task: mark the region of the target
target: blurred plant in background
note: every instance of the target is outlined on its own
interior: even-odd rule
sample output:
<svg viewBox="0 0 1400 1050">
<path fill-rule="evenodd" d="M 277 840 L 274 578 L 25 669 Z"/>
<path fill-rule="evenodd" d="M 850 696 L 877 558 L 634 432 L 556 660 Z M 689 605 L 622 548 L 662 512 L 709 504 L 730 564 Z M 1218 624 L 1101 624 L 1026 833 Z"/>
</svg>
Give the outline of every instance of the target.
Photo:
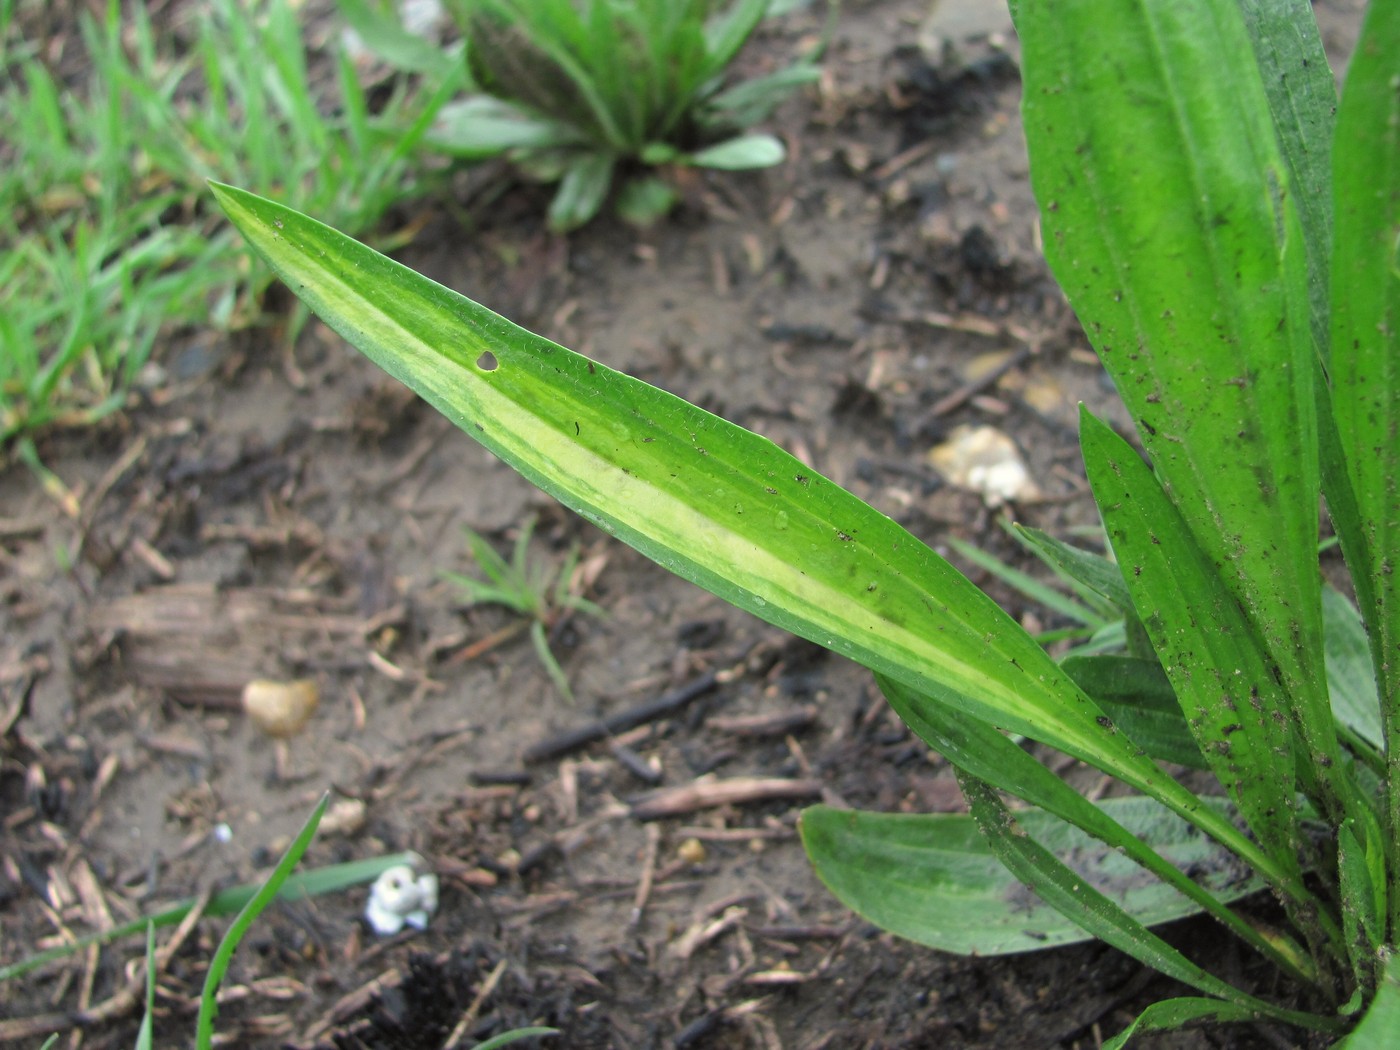
<svg viewBox="0 0 1400 1050">
<path fill-rule="evenodd" d="M 464 55 L 473 93 L 444 107 L 427 141 L 438 150 L 468 162 L 506 157 L 531 179 L 560 184 L 549 210 L 549 225 L 558 232 L 577 228 L 598 215 L 617 180 L 616 211 L 627 221 L 645 225 L 666 214 L 678 199 L 674 186 L 651 169 L 668 165 L 737 170 L 774 166 L 785 158 L 784 146 L 774 135 L 749 132 L 799 87 L 817 80 L 822 42 L 787 67 L 744 80 L 731 73 L 736 58 L 769 14 L 795 5 L 758 0 L 446 0 L 465 37 Z M 423 71 L 422 48 L 366 0 L 341 0 L 343 12 L 380 56 L 404 69 Z"/>
<path fill-rule="evenodd" d="M 300 23 L 290 0 L 213 0 L 191 8 L 192 25 L 158 30 L 145 3 L 109 3 L 101 16 L 79 9 L 76 36 L 65 38 L 47 29 L 39 5 L 0 2 L 0 279 L 6 294 L 0 301 L 0 444 L 18 440 L 20 455 L 38 464 L 31 436 L 45 426 L 87 426 L 122 406 L 161 334 L 189 325 L 240 326 L 256 320 L 255 302 L 270 275 L 243 250 L 203 197 L 206 178 L 233 178 L 285 197 L 369 235 L 392 206 L 428 187 L 412 154 L 443 101 L 459 88 L 450 78 L 433 85 L 400 83 L 372 105 L 346 52 L 332 51 L 321 87 L 314 89 Z M 393 235 L 375 239 L 383 248 L 394 245 Z"/>
</svg>

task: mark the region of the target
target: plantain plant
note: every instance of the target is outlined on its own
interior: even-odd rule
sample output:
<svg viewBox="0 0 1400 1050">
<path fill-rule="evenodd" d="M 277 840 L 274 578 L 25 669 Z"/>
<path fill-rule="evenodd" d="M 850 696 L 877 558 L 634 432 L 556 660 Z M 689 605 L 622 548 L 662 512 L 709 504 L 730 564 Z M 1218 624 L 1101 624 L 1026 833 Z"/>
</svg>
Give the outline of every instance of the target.
<svg viewBox="0 0 1400 1050">
<path fill-rule="evenodd" d="M 1025 123 L 1048 260 L 1137 425 L 1137 445 L 1084 411 L 1082 452 L 1114 561 L 1028 534 L 1121 627 L 1062 665 L 957 571 L 903 528 L 760 437 L 527 332 L 292 210 L 223 185 L 214 191 L 234 223 L 301 297 L 345 337 L 546 491 L 675 572 L 765 619 L 871 667 L 895 710 L 956 768 L 971 816 L 865 814 L 817 806 L 803 814 L 802 838 L 820 876 L 850 907 L 903 936 L 944 949 L 984 954 L 1029 950 L 1097 936 L 1195 990 L 1148 1008 L 1111 1046 L 1141 1031 L 1208 1022 L 1274 1020 L 1364 1047 L 1400 1046 L 1400 752 L 1400 1 L 1374 0 L 1339 103 L 1307 0 L 1020 0 L 1012 5 L 1023 53 Z M 1187 912 L 1203 912 L 1293 983 L 1287 1002 L 1265 998 L 1188 958 L 1149 927 Z M 1023 742 L 1071 755 L 1119 781 L 1124 798 L 1095 803 L 1069 788 Z M 1348 597 L 1323 585 L 1318 555 L 1321 499 L 1346 561 Z M 1236 902 L 1261 889 L 1279 905 L 1277 922 Z M 1174 774 L 1180 764 L 1199 767 L 1213 786 L 1195 791 Z"/>
<path fill-rule="evenodd" d="M 473 91 L 444 107 L 427 142 L 442 152 L 471 162 L 505 156 L 530 178 L 559 186 L 548 213 L 551 227 L 563 232 L 586 224 L 598 214 L 617 181 L 616 209 L 624 219 L 645 225 L 663 216 L 679 198 L 674 185 L 654 171 L 665 166 L 741 170 L 773 166 L 784 160 L 785 148 L 774 135 L 749 131 L 797 88 L 818 79 L 817 50 L 782 68 L 743 80 L 732 75 L 734 61 L 775 5 L 774 0 L 449 0 L 448 5 L 463 31 L 466 68 Z M 423 47 L 360 0 L 339 0 L 348 17 L 366 29 L 365 39 L 399 64 Z"/>
</svg>

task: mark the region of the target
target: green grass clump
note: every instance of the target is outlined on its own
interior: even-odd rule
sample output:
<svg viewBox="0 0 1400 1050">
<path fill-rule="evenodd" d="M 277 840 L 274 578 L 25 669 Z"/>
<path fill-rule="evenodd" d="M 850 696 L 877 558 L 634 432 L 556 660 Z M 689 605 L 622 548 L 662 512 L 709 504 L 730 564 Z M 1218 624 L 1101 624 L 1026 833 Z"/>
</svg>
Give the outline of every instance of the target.
<svg viewBox="0 0 1400 1050">
<path fill-rule="evenodd" d="M 443 572 L 444 578 L 462 590 L 472 605 L 494 604 L 502 606 L 521 616 L 520 627 L 528 630 L 536 654 L 559 693 L 572 704 L 574 697 L 567 678 L 552 651 L 548 636 L 565 615 L 575 612 L 601 617 L 605 610 L 576 592 L 574 578 L 579 559 L 577 546 L 571 547 L 563 562 L 556 566 L 547 560 L 530 557 L 529 545 L 538 518 L 531 515 L 520 528 L 509 560 L 503 557 L 479 534 L 469 529 L 463 529 L 472 557 L 487 579 L 482 580 L 461 573 Z"/>
<path fill-rule="evenodd" d="M 50 427 L 90 425 L 121 406 L 163 336 L 183 326 L 248 324 L 257 317 L 253 303 L 269 279 L 202 199 L 205 179 L 235 178 L 299 202 L 363 233 L 372 230 L 390 206 L 422 187 L 410 154 L 445 97 L 400 84 L 374 114 L 347 53 L 334 52 L 327 91 L 314 91 L 295 10 L 289 0 L 216 0 L 190 8 L 192 23 L 173 32 L 156 28 L 144 2 L 123 6 L 111 1 L 100 17 L 80 8 L 68 55 L 56 55 L 25 31 L 40 15 L 37 5 L 0 3 L 0 287 L 0 445 Z"/>
</svg>

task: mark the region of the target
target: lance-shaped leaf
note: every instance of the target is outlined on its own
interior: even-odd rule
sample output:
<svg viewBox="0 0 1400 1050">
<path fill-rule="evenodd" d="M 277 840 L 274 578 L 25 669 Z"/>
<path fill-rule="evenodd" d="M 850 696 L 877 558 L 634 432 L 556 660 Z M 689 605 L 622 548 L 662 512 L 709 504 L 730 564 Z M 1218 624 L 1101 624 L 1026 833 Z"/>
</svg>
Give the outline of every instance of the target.
<svg viewBox="0 0 1400 1050">
<path fill-rule="evenodd" d="M 997 859 L 971 817 L 960 814 L 882 814 L 815 806 L 804 811 L 801 821 L 802 840 L 820 878 L 845 905 L 882 928 L 924 945 L 961 954 L 991 955 L 1035 950 L 1089 939 L 1092 935 L 1029 892 Z M 1202 910 L 1117 851 L 1041 809 L 1020 811 L 1017 817 L 1028 833 L 1144 925 L 1151 926 Z M 1237 861 L 1157 803 L 1137 795 L 1098 803 L 1106 818 L 1180 868 L 1197 872 L 1203 889 L 1223 901 L 1236 900 L 1263 888 Z"/>
<path fill-rule="evenodd" d="M 214 192 L 228 216 L 289 287 L 329 325 L 535 484 L 665 567 L 759 617 L 919 689 L 940 685 L 966 697 L 970 714 L 1080 757 L 1150 794 L 1174 796 L 1179 813 L 1189 814 L 1189 796 L 1125 738 L 1105 727 L 1106 717 L 1020 626 L 945 561 L 896 523 L 759 436 L 540 337 L 305 216 L 243 191 L 214 184 Z"/>
<path fill-rule="evenodd" d="M 883 676 L 877 680 L 892 707 L 919 737 L 946 757 L 957 770 L 988 783 L 1076 827 L 1117 850 L 1143 870 L 1142 877 L 1164 881 L 1278 965 L 1304 980 L 1312 980 L 1314 968 L 1303 949 L 1287 937 L 1267 938 L 1165 858 L 1149 842 L 1120 826 L 1108 813 L 1071 788 L 1060 777 L 1004 734 L 964 714 L 964 699 L 948 692 L 927 691 L 919 694 Z M 1235 827 L 1235 811 L 1200 799 L 1171 780 L 1171 789 L 1157 797 L 1241 859 L 1245 872 L 1250 869 L 1274 882 L 1287 877 L 1269 857 Z"/>
<path fill-rule="evenodd" d="M 1110 539 L 1143 624 L 1174 689 L 1199 748 L 1267 852 L 1287 875 L 1276 888 L 1306 927 L 1314 910 L 1332 935 L 1338 928 L 1325 909 L 1299 908 L 1311 896 L 1302 888 L 1297 859 L 1303 847 L 1292 779 L 1278 770 L 1291 771 L 1295 761 L 1291 723 L 1261 698 L 1278 688 L 1272 665 L 1250 623 L 1138 453 L 1105 424 L 1081 410 L 1081 443 L 1089 479 Z M 1332 949 L 1337 950 L 1341 938 L 1332 938 Z"/>
<path fill-rule="evenodd" d="M 1037 895 L 1091 933 L 1155 969 L 1205 993 L 1219 997 L 1235 1005 L 1256 1010 L 1261 1015 L 1324 1031 L 1339 1031 L 1343 1026 L 1336 1019 L 1282 1008 L 1249 995 L 1199 967 L 1143 926 L 1027 833 L 991 787 L 976 778 L 959 773 L 959 780 L 974 817 L 986 836 L 992 852 L 1019 878 L 1034 889 Z"/>
<path fill-rule="evenodd" d="M 1392 845 L 1391 866 L 1400 865 L 1400 565 L 1400 352 L 1400 4 L 1371 4 L 1348 75 L 1338 116 L 1334 149 L 1335 233 L 1332 264 L 1332 403 L 1354 493 L 1361 537 L 1347 550 L 1348 532 L 1339 529 L 1353 574 L 1370 585 L 1356 588 L 1370 633 L 1389 755 L 1386 823 Z M 1400 928 L 1400 901 L 1391 901 L 1391 929 Z"/>
<path fill-rule="evenodd" d="M 1017 7 L 1025 73 L 1024 113 L 1035 193 L 1043 211 L 1046 256 L 1126 404 L 1170 498 L 1277 662 L 1307 746 L 1300 759 L 1312 767 L 1305 777 L 1326 815 L 1341 818 L 1345 789 L 1320 660 L 1322 630 L 1316 558 L 1319 482 L 1308 264 L 1288 166 L 1281 154 L 1260 67 L 1237 0 L 1133 0 L 1127 12 L 1121 0 L 1025 0 Z M 1284 702 L 1276 690 L 1262 701 L 1278 710 Z"/>
</svg>

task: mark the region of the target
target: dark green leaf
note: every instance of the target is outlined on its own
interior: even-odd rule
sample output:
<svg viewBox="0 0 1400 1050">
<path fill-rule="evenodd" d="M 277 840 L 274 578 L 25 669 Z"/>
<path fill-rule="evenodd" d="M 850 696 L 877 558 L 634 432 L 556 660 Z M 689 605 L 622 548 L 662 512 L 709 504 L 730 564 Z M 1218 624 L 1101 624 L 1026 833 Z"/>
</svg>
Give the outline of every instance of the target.
<svg viewBox="0 0 1400 1050">
<path fill-rule="evenodd" d="M 1260 1019 L 1258 1013 L 1247 1006 L 1233 1004 L 1217 999 L 1190 997 L 1180 997 L 1155 1003 L 1145 1009 L 1128 1028 L 1103 1043 L 1103 1050 L 1122 1050 L 1133 1036 L 1153 1031 L 1173 1030 L 1200 1023 L 1255 1022 Z"/>
<path fill-rule="evenodd" d="M 1324 356 L 1328 345 L 1328 254 L 1332 231 L 1330 151 L 1337 100 L 1334 81 L 1309 0 L 1242 0 L 1241 6 L 1253 48 L 1297 206 L 1307 259 L 1311 322 L 1314 338 Z"/>
<path fill-rule="evenodd" d="M 1017 11 L 1025 75 L 1024 110 L 1034 187 L 1044 215 L 1046 256 L 1137 425 L 1163 485 L 1209 564 L 1217 570 L 1277 667 L 1304 740 L 1305 784 L 1329 818 L 1341 819 L 1346 791 L 1322 665 L 1316 509 L 1320 490 L 1307 260 L 1303 232 L 1255 53 L 1237 0 L 1139 0 L 1126 18 L 1119 0 L 1090 0 L 1068 5 L 1045 0 L 1023 0 Z"/>
<path fill-rule="evenodd" d="M 1117 655 L 1067 656 L 1060 665 L 1105 711 L 1118 727 L 1155 759 L 1201 769 L 1209 768 L 1186 722 L 1169 679 L 1157 661 Z"/>
<path fill-rule="evenodd" d="M 1247 994 L 1192 963 L 1125 912 L 1028 834 L 993 789 L 977 778 L 960 774 L 959 780 L 971 810 L 993 853 L 1024 883 L 1033 887 L 1037 895 L 1096 937 L 1116 947 L 1153 968 L 1203 992 L 1269 1016 L 1314 1028 L 1336 1030 L 1341 1026 L 1334 1019 L 1283 1009 Z"/>
<path fill-rule="evenodd" d="M 549 209 L 550 228 L 558 232 L 565 232 L 584 225 L 597 215 L 608 194 L 616 161 L 612 155 L 600 152 L 590 152 L 579 155 L 567 169 Z"/>
<path fill-rule="evenodd" d="M 1347 464 L 1360 527 L 1359 538 L 1339 529 L 1369 632 L 1380 695 L 1389 766 L 1385 822 L 1392 842 L 1391 870 L 1400 870 L 1400 572 L 1400 349 L 1400 3 L 1371 3 L 1349 68 L 1337 122 L 1333 161 L 1335 229 L 1332 263 L 1332 403 Z M 1400 900 L 1391 901 L 1390 928 L 1400 928 Z"/>
<path fill-rule="evenodd" d="M 805 810 L 801 820 L 802 840 L 820 878 L 845 905 L 882 928 L 919 943 L 960 954 L 990 955 L 1035 950 L 1089 939 L 1091 935 L 1030 893 L 996 858 L 971 817 L 961 814 L 878 814 L 818 806 Z M 1026 831 L 1146 926 L 1197 913 L 1200 908 L 1148 874 L 1122 854 L 1043 810 L 1024 810 L 1016 815 Z M 1260 890 L 1262 883 L 1241 875 L 1241 869 L 1223 851 L 1158 804 L 1140 797 L 1109 799 L 1099 804 L 1106 817 L 1183 869 L 1192 871 L 1207 890 L 1226 903 Z"/>
</svg>

